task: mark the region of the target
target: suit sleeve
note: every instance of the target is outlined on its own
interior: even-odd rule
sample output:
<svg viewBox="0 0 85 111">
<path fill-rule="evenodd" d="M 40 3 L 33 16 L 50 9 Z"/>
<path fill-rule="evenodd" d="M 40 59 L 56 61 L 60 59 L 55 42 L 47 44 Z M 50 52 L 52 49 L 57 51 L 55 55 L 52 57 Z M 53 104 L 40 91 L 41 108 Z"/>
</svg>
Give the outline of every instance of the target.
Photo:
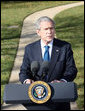
<svg viewBox="0 0 85 111">
<path fill-rule="evenodd" d="M 71 46 L 72 45 L 68 44 L 66 50 L 66 66 L 65 71 L 63 75 L 63 79 L 67 80 L 69 83 L 69 81 L 73 81 L 75 78 L 77 74 L 77 70 L 73 56 L 73 52 L 71 48 Z"/>
<path fill-rule="evenodd" d="M 30 64 L 29 55 L 29 51 L 28 47 L 25 47 L 25 51 L 23 59 L 23 62 L 20 68 L 19 79 L 21 82 L 22 84 L 24 81 L 24 80 L 32 78 L 31 77 Z"/>
</svg>

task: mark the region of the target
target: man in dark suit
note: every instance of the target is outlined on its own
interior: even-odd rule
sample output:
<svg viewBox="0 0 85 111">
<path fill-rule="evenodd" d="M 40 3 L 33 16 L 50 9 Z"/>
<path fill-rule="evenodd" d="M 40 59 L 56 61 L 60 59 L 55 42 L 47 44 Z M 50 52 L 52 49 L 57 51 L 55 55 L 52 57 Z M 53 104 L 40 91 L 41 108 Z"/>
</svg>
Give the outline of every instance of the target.
<svg viewBox="0 0 85 111">
<path fill-rule="evenodd" d="M 32 73 L 30 67 L 32 61 L 38 61 L 41 65 L 44 60 L 45 46 L 49 46 L 48 50 L 49 54 L 49 64 L 50 62 L 48 73 L 48 82 L 54 83 L 57 82 L 69 82 L 74 80 L 77 74 L 77 69 L 75 65 L 75 62 L 73 56 L 73 51 L 72 51 L 70 43 L 54 38 L 55 32 L 55 24 L 53 20 L 48 17 L 44 16 L 44 17 L 39 18 L 36 23 L 36 27 L 37 29 L 36 31 L 38 35 L 39 35 L 41 39 L 35 42 L 30 44 L 25 47 L 25 52 L 22 65 L 20 71 L 19 76 L 19 80 L 20 78 L 21 83 L 25 83 L 27 84 L 31 83 L 35 81 L 35 78 L 33 78 Z M 70 110 L 70 103 L 54 103 L 50 105 L 48 105 L 48 107 L 50 110 L 52 109 L 56 110 L 54 109 Z M 44 78 L 43 81 L 45 81 Z"/>
</svg>

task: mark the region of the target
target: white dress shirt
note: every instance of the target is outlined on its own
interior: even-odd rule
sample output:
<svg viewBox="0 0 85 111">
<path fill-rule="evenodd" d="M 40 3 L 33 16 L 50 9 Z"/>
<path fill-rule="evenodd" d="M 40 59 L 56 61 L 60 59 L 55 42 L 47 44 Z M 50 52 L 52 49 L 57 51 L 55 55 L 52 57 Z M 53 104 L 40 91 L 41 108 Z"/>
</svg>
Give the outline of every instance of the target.
<svg viewBox="0 0 85 111">
<path fill-rule="evenodd" d="M 42 54 L 42 58 L 44 58 L 45 48 L 46 45 L 43 43 L 42 38 L 40 42 L 41 44 L 41 48 Z M 52 50 L 53 44 L 53 40 L 48 44 L 49 48 L 49 55 L 51 59 Z"/>
</svg>

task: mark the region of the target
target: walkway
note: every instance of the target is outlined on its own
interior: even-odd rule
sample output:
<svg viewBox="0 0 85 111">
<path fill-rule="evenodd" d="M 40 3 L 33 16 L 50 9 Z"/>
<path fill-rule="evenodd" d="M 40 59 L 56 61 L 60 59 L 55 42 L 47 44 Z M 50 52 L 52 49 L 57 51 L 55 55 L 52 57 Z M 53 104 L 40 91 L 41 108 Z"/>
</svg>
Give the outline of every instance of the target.
<svg viewBox="0 0 85 111">
<path fill-rule="evenodd" d="M 34 24 L 37 19 L 42 16 L 47 16 L 51 18 L 55 17 L 54 16 L 62 11 L 67 9 L 70 8 L 82 5 L 84 5 L 84 3 L 82 0 L 81 2 L 69 4 L 55 7 L 53 8 L 46 9 L 38 12 L 36 12 L 27 17 L 23 22 L 22 32 L 21 33 L 21 37 L 19 43 L 19 45 L 17 53 L 15 60 L 13 69 L 12 70 L 10 78 L 9 83 L 13 83 L 17 84 L 21 83 L 19 81 L 19 75 L 20 67 L 22 63 L 24 51 L 25 46 L 30 43 L 36 41 L 34 40 L 38 40 L 40 38 L 36 35 L 35 28 Z M 7 104 L 3 103 L 2 108 L 2 110 L 27 110 L 23 105 L 19 104 Z M 78 110 L 76 102 L 72 102 L 71 105 L 71 110 Z"/>
</svg>

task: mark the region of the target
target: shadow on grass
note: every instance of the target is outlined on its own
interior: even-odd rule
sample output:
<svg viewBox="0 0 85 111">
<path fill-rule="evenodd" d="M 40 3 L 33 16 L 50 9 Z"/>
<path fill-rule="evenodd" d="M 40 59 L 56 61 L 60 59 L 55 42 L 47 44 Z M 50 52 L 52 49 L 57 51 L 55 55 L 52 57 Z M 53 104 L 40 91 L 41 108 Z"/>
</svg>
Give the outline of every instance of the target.
<svg viewBox="0 0 85 111">
<path fill-rule="evenodd" d="M 74 48 L 83 47 L 84 45 L 84 23 L 83 16 L 79 15 L 81 16 L 75 17 L 72 16 L 66 17 L 61 18 L 57 17 L 53 19 L 57 22 L 55 22 L 56 24 L 56 28 L 55 26 L 56 30 L 56 34 L 58 38 L 63 39 L 69 42 L 70 42 L 73 47 Z"/>
<path fill-rule="evenodd" d="M 2 28 L 2 30 L 1 30 L 3 37 L 2 35 L 1 40 L 8 40 L 15 39 L 20 37 L 20 31 L 17 27 L 17 29 L 12 29 Z"/>
</svg>

